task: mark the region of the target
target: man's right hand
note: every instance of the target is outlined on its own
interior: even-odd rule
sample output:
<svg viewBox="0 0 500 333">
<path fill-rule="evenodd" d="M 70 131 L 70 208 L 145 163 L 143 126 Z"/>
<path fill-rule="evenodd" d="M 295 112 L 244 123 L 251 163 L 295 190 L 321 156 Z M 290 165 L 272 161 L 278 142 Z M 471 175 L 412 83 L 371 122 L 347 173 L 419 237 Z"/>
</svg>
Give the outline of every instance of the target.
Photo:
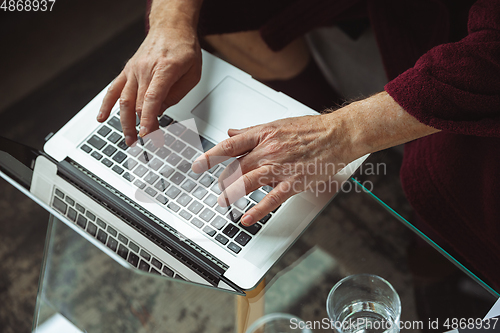
<svg viewBox="0 0 500 333">
<path fill-rule="evenodd" d="M 150 18 L 151 28 L 147 36 L 135 54 L 127 63 L 124 69 L 112 83 L 104 99 L 97 118 L 99 122 L 105 122 L 117 100 L 119 99 L 121 124 L 127 145 L 133 144 L 137 139 L 135 114 L 139 115 L 140 123 L 139 136 L 144 136 L 159 128 L 157 117 L 163 113 L 165 109 L 179 102 L 200 80 L 202 60 L 201 51 L 196 33 L 197 13 L 192 19 L 187 12 L 180 15 L 170 5 L 176 1 L 165 1 L 160 0 L 154 2 Z M 171 19 L 172 15 L 176 17 L 187 17 L 186 21 Z M 164 2 L 166 7 L 159 6 Z"/>
</svg>

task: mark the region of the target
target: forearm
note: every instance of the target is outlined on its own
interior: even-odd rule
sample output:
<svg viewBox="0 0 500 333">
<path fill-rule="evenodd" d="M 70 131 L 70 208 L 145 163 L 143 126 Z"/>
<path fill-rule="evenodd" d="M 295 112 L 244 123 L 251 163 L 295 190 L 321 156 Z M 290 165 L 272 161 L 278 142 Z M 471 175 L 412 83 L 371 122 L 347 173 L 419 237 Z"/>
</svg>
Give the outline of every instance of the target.
<svg viewBox="0 0 500 333">
<path fill-rule="evenodd" d="M 343 133 L 346 137 L 345 138 L 356 156 L 361 156 L 401 144 L 435 133 L 440 131 L 422 123 L 408 113 L 398 104 L 394 100 L 387 92 L 382 92 L 369 98 L 355 102 L 341 109 L 325 116 L 335 124 L 340 124 L 344 128 Z"/>
<path fill-rule="evenodd" d="M 149 17 L 150 31 L 159 32 L 167 28 L 182 28 L 191 27 L 195 32 L 198 22 L 199 14 L 203 0 L 153 0 Z"/>
</svg>

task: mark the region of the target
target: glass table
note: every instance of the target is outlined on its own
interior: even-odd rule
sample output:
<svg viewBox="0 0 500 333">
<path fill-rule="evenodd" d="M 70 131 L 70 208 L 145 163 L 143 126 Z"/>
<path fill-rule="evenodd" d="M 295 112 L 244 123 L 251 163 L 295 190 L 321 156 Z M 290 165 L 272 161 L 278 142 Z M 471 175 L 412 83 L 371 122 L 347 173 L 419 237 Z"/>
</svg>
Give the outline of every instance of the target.
<svg viewBox="0 0 500 333">
<path fill-rule="evenodd" d="M 259 285 L 244 296 L 179 280 L 126 269 L 60 221 L 51 216 L 48 230 L 33 327 L 35 332 L 245 332 L 252 323 L 269 314 L 284 313 L 298 317 L 315 332 L 333 332 L 328 322 L 325 304 L 327 295 L 334 284 L 344 277 L 352 274 L 367 273 L 381 276 L 393 285 L 401 298 L 402 308 L 401 322 L 407 332 L 448 331 L 445 325 L 446 318 L 483 318 L 499 297 L 498 293 L 466 269 L 457 258 L 452 257 L 372 193 L 366 192 L 354 178 L 348 184 L 352 189 L 340 193 L 281 259 L 272 268 Z M 428 326 L 437 320 L 439 327 Z"/>
</svg>

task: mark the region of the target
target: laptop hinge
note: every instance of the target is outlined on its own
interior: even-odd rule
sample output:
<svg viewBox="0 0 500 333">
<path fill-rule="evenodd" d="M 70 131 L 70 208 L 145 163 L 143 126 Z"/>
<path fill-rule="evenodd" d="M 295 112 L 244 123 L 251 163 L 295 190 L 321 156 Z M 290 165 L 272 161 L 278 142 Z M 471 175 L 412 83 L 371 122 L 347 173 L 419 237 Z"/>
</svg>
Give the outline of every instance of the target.
<svg viewBox="0 0 500 333">
<path fill-rule="evenodd" d="M 235 285 L 222 276 L 229 267 L 198 246 L 198 249 L 193 247 L 193 242 L 183 237 L 174 229 L 114 188 L 71 159 L 67 158 L 58 164 L 58 175 L 70 182 L 120 218 L 153 241 L 163 249 L 191 268 L 208 281 L 215 285 L 221 280 L 233 286 Z"/>
</svg>

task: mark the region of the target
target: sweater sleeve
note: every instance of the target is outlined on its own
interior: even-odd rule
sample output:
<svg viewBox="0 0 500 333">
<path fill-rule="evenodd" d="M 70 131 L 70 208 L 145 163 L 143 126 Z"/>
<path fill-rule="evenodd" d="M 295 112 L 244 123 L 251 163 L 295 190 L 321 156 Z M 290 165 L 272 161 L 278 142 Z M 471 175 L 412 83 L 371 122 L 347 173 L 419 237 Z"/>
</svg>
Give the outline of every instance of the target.
<svg viewBox="0 0 500 333">
<path fill-rule="evenodd" d="M 479 0 L 470 8 L 468 24 L 468 35 L 458 42 L 440 45 L 433 48 L 422 56 L 416 63 L 414 67 L 401 74 L 385 86 L 387 93 L 392 96 L 397 103 L 421 122 L 432 127 L 453 133 L 489 137 L 500 137 L 500 0 Z"/>
</svg>

